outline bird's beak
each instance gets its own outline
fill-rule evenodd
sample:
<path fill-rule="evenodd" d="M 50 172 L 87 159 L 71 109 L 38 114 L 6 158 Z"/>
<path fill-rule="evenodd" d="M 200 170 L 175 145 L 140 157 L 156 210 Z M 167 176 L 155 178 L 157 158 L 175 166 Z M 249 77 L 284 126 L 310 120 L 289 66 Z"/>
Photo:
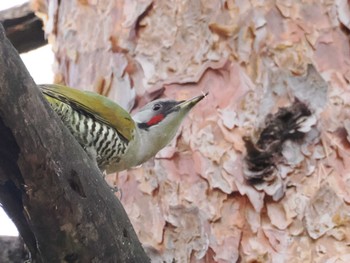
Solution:
<path fill-rule="evenodd" d="M 207 92 L 200 95 L 188 100 L 179 102 L 180 103 L 176 105 L 177 108 L 181 110 L 185 110 L 189 111 L 191 109 L 200 101 L 208 95 L 208 92 Z"/>

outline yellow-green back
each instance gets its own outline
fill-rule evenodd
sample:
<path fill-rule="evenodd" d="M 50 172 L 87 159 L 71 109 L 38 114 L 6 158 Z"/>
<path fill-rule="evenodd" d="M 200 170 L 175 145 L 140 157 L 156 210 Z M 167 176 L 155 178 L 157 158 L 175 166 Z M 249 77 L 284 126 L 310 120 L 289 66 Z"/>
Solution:
<path fill-rule="evenodd" d="M 61 85 L 54 84 L 46 85 L 38 85 L 48 101 L 57 100 L 67 104 L 76 110 L 83 112 L 93 117 L 100 122 L 112 127 L 120 133 L 123 137 L 129 141 L 132 139 L 134 128 L 135 130 L 135 124 L 129 113 L 117 104 L 105 97 L 96 93 L 87 91 L 82 91 Z"/>

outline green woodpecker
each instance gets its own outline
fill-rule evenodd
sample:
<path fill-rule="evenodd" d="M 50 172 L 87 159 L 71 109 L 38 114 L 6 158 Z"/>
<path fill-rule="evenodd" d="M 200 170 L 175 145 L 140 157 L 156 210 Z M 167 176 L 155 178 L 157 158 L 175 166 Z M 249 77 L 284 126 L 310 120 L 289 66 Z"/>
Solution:
<path fill-rule="evenodd" d="M 163 99 L 152 101 L 131 117 L 128 112 L 115 103 L 103 96 L 96 93 L 85 91 L 81 91 L 60 85 L 38 85 L 53 109 L 59 116 L 65 125 L 92 159 L 96 160 L 98 167 L 103 171 L 110 173 L 123 170 L 140 165 L 155 155 L 172 140 L 185 116 L 198 102 L 204 98 L 207 94 L 201 95 L 186 101 L 178 101 Z"/>

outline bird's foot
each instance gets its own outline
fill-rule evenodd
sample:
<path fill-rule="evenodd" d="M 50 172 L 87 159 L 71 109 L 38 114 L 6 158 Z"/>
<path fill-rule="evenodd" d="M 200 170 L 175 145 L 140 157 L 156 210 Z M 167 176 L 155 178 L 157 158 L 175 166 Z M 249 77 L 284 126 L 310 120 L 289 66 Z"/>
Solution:
<path fill-rule="evenodd" d="M 114 194 L 121 200 L 122 198 L 122 189 L 120 189 L 116 186 L 109 186 L 111 190 L 113 193 Z M 119 195 L 115 194 L 118 193 L 119 193 Z"/>

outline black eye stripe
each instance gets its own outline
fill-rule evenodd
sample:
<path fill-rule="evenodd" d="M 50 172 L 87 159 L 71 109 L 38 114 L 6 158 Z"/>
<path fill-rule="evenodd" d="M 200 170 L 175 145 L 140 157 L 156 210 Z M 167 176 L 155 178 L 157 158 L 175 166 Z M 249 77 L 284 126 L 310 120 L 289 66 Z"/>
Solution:
<path fill-rule="evenodd" d="M 161 101 L 153 105 L 152 109 L 156 111 L 162 110 L 161 111 L 166 114 L 174 110 L 174 107 L 180 102 L 174 101 Z"/>

